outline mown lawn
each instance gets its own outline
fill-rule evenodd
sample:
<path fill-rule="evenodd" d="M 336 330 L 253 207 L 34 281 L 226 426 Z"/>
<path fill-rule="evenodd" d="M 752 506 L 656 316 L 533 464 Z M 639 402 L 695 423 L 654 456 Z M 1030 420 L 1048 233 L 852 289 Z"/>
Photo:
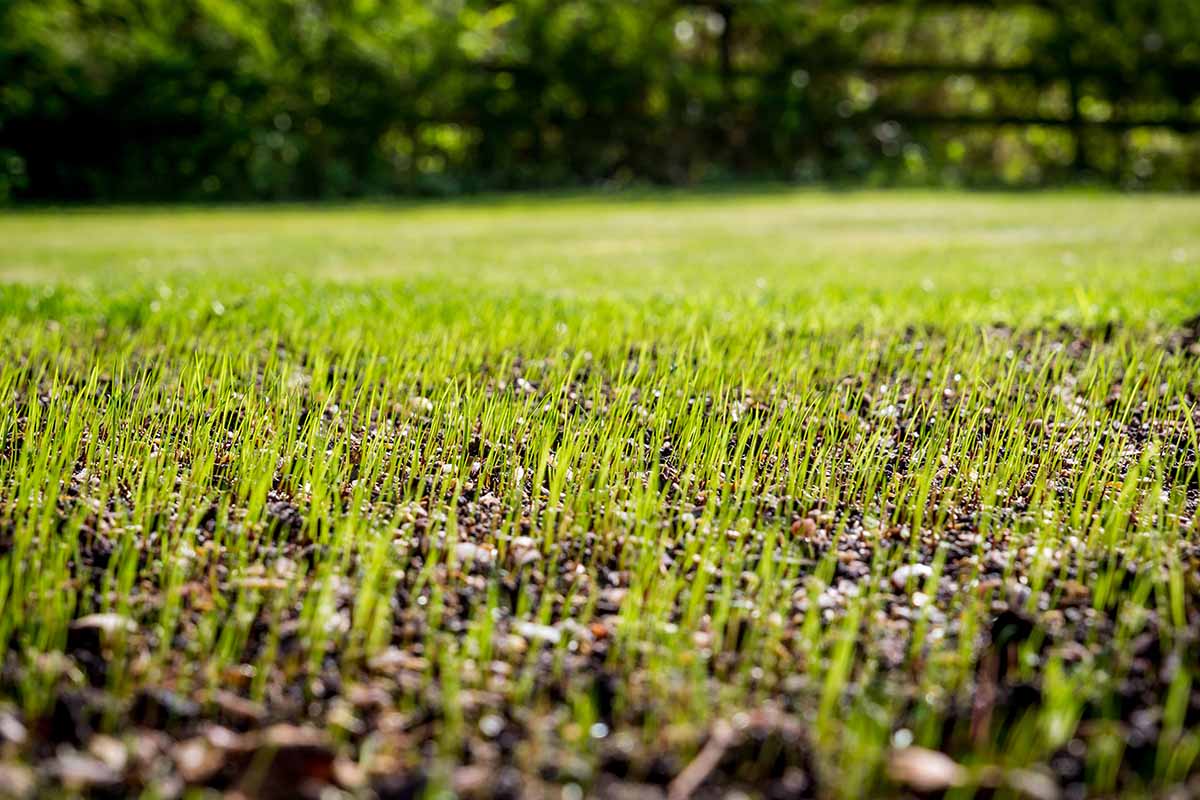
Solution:
<path fill-rule="evenodd" d="M 887 796 L 925 791 L 1044 798 L 1200 792 L 1200 471 L 1200 199 L 1162 196 L 778 192 L 752 194 L 595 196 L 315 208 L 4 212 L 0 226 L 0 795 L 86 792 L 172 796 L 203 787 L 283 797 L 339 790 L 353 795 L 490 797 Z"/>

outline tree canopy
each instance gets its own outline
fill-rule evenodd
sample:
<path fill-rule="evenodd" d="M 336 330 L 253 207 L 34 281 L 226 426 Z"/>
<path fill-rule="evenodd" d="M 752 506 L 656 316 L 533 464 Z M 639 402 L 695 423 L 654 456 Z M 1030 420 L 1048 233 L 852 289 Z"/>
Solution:
<path fill-rule="evenodd" d="M 689 3 L 670 0 L 258 0 L 9 0 L 0 17 L 0 199 L 256 199 L 332 197 L 645 182 L 686 184 L 740 178 L 908 183 L 1038 185 L 1086 177 L 1132 187 L 1192 188 L 1200 182 L 1200 8 L 1194 0 L 1106 0 L 952 1 L 753 0 Z"/>

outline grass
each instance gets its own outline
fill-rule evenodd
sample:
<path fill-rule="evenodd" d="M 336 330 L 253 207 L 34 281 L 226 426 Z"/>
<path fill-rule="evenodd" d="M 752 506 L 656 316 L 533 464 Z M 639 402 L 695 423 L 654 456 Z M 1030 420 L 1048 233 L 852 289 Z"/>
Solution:
<path fill-rule="evenodd" d="M 156 796 L 206 786 L 265 793 L 286 777 L 290 789 L 333 784 L 350 793 L 575 796 L 661 786 L 673 796 L 738 789 L 752 795 L 878 796 L 931 789 L 954 795 L 1148 795 L 1186 787 L 1200 768 L 1200 566 L 1196 323 L 1200 302 L 1200 200 L 1178 196 L 779 193 L 535 199 L 388 207 L 23 212 L 0 215 L 0 700 L 0 776 L 36 792 L 114 789 Z"/>

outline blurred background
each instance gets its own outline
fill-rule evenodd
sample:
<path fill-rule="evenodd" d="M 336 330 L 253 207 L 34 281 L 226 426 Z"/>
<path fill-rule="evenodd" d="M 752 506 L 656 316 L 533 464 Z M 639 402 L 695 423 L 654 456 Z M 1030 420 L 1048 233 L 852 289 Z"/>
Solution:
<path fill-rule="evenodd" d="M 201 0 L 5 0 L 0 3 L 0 199 L 7 202 L 306 199 L 588 186 L 712 185 L 761 180 L 833 184 L 1016 187 L 1093 183 L 1132 189 L 1200 188 L 1200 0 L 972 0 L 844 2 L 827 0 Z"/>

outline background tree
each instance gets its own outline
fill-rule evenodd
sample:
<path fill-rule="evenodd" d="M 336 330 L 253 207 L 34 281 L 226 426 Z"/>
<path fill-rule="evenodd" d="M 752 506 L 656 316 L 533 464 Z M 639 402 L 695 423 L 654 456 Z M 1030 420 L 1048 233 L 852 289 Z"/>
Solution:
<path fill-rule="evenodd" d="M 1200 184 L 1200 6 L 1190 0 L 880 0 L 870 3 L 764 0 L 510 0 L 194 0 L 9 0 L 0 11 L 0 199 L 98 199 L 313 198 L 650 181 L 683 184 L 739 178 L 1031 186 L 1086 178 L 1136 187 L 1185 188 Z"/>

